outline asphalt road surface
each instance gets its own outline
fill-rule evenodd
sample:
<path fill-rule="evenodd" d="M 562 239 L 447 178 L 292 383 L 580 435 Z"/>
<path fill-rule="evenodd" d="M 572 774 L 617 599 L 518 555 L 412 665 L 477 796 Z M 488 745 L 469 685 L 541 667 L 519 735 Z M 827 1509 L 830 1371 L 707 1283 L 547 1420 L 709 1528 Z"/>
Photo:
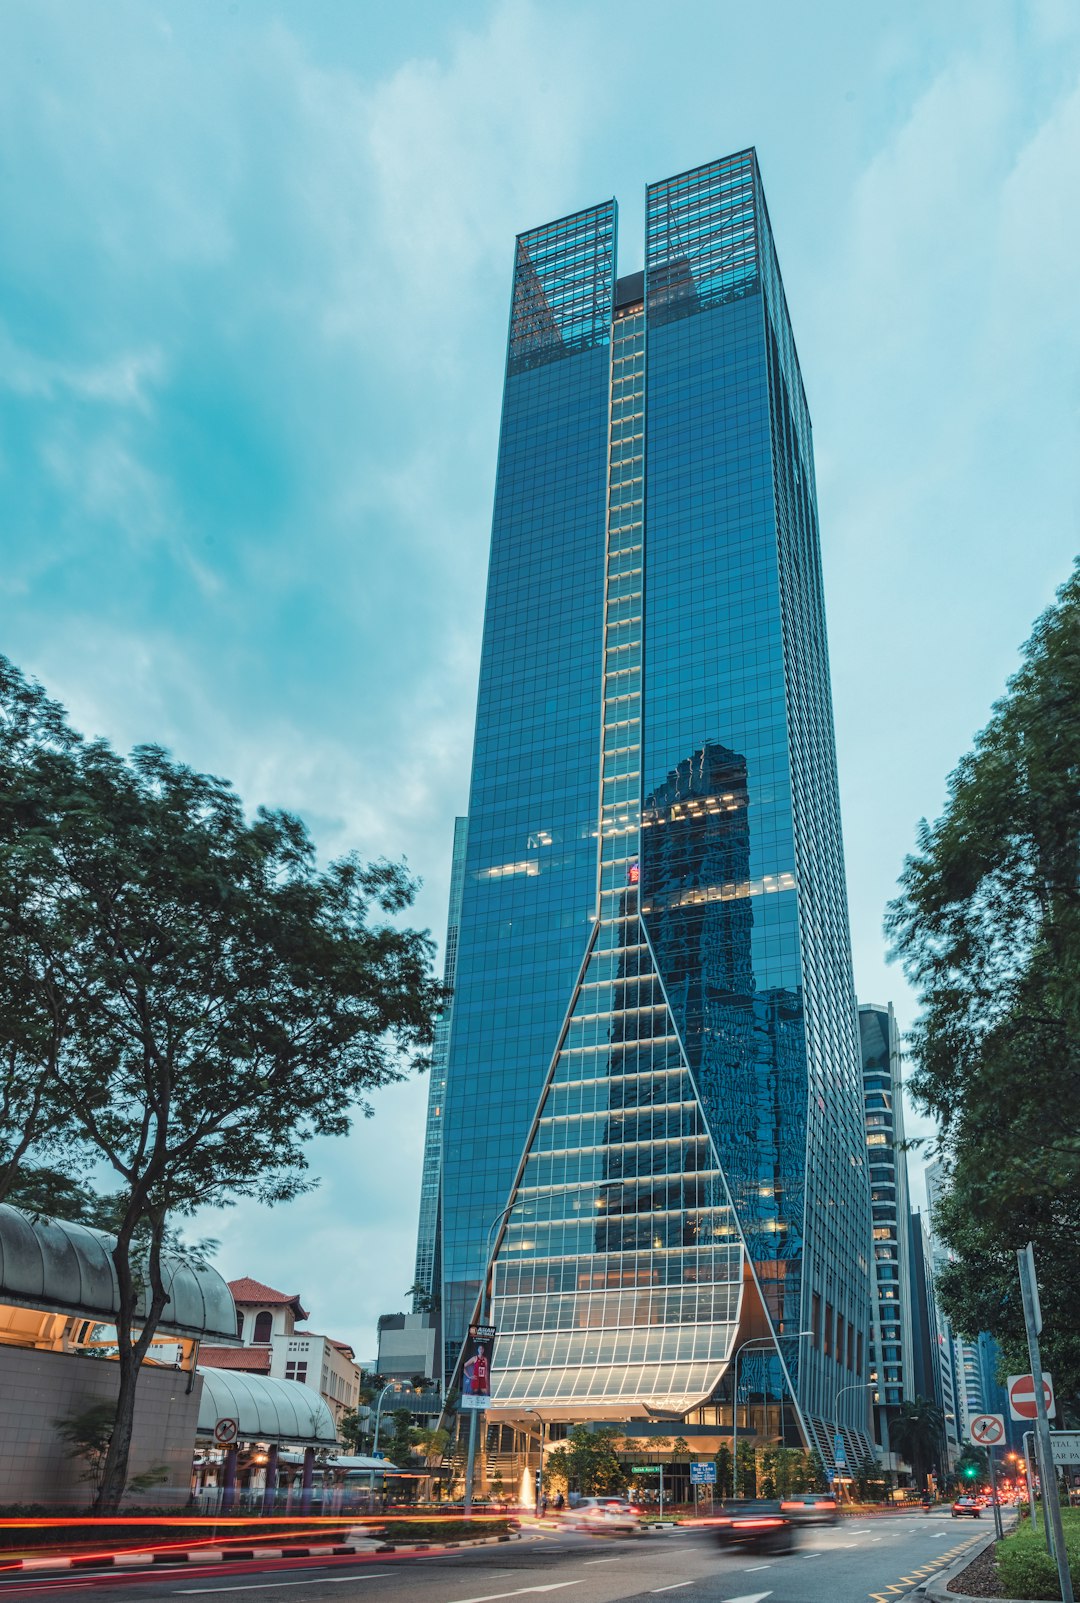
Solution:
<path fill-rule="evenodd" d="M 257 1565 L 204 1565 L 132 1574 L 122 1579 L 114 1572 L 0 1577 L 0 1597 L 10 1594 L 12 1603 L 52 1593 L 60 1600 L 83 1598 L 96 1603 L 141 1603 L 164 1598 L 176 1603 L 344 1603 L 604 1603 L 816 1603 L 897 1603 L 935 1568 L 943 1567 L 990 1530 L 990 1521 L 959 1522 L 944 1514 L 918 1514 L 844 1520 L 835 1526 L 804 1529 L 798 1550 L 782 1557 L 720 1550 L 708 1531 L 673 1527 L 642 1537 L 527 1530 L 517 1542 L 425 1554 L 370 1555 L 343 1561 L 262 1561 Z"/>

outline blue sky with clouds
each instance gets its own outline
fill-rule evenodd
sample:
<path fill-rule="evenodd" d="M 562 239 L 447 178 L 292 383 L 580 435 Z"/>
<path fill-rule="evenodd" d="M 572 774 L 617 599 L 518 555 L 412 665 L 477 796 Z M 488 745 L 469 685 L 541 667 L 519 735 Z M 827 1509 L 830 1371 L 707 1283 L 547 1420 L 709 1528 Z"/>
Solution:
<path fill-rule="evenodd" d="M 138 0 L 5 0 L 0 18 L 0 647 L 66 703 L 78 725 L 124 746 L 151 739 L 234 781 L 245 799 L 299 810 L 326 853 L 405 854 L 425 882 L 417 917 L 443 935 L 453 814 L 465 805 L 514 232 L 614 194 L 621 204 L 621 270 L 640 266 L 643 184 L 752 142 L 761 161 L 814 423 L 857 985 L 865 1000 L 894 999 L 906 1024 L 912 1002 L 883 952 L 881 916 L 918 818 L 940 810 L 947 773 L 985 720 L 1034 618 L 1066 575 L 1077 543 L 1077 265 L 1080 253 L 1080 14 L 1071 0 L 876 0 L 833 4 L 528 0 Z M 374 1120 L 315 1154 L 320 1191 L 270 1216 L 245 1207 L 206 1221 L 222 1240 L 221 1267 L 304 1292 L 314 1323 L 373 1355 L 376 1314 L 400 1306 L 412 1269 L 425 1085 L 382 1093 Z"/>

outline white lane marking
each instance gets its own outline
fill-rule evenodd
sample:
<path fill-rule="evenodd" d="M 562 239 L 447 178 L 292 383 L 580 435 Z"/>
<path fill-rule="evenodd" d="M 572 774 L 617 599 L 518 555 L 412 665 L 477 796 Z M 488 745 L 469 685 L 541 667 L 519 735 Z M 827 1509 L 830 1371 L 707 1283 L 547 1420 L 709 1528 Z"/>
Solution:
<path fill-rule="evenodd" d="M 742 1596 L 734 1599 L 728 1600 L 728 1603 L 763 1603 L 763 1600 L 772 1596 L 772 1592 L 765 1592 L 756 1594 Z"/>
<path fill-rule="evenodd" d="M 768 1564 L 763 1565 L 759 1565 L 747 1567 L 744 1567 L 744 1572 L 748 1572 L 765 1569 L 772 1566 Z"/>
<path fill-rule="evenodd" d="M 804 1559 L 813 1559 L 824 1555 L 820 1552 L 814 1552 L 801 1555 Z"/>
<path fill-rule="evenodd" d="M 528 1587 L 498 1594 L 491 1594 L 463 1599 L 453 1600 L 453 1603 L 495 1603 L 495 1600 L 531 1594 L 552 1592 L 573 1585 L 584 1584 L 582 1580 L 560 1582 Z"/>
<path fill-rule="evenodd" d="M 622 1556 L 618 1557 L 589 1560 L 583 1561 L 583 1564 L 603 1564 L 622 1561 Z"/>
<path fill-rule="evenodd" d="M 212 1593 L 226 1593 L 244 1590 L 268 1590 L 289 1587 L 324 1584 L 344 1584 L 350 1581 L 362 1581 L 381 1577 L 392 1572 L 385 1570 L 368 1574 L 331 1577 L 318 1577 L 294 1581 L 275 1583 L 259 1582 L 225 1586 L 176 1589 L 173 1595 L 202 1595 Z"/>
<path fill-rule="evenodd" d="M 651 1589 L 651 1595 L 655 1595 L 695 1584 L 691 1579 L 680 1583 L 676 1583 L 663 1587 L 655 1589 Z"/>

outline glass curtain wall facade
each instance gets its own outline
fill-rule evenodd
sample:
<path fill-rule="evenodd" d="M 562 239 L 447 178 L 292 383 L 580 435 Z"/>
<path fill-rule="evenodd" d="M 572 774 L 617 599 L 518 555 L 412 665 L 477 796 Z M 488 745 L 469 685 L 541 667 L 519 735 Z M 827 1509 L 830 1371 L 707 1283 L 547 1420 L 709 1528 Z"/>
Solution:
<path fill-rule="evenodd" d="M 443 1305 L 449 1353 L 461 1341 L 489 1261 L 495 1324 L 494 1407 L 548 1407 L 555 1418 L 633 1418 L 655 1408 L 683 1412 L 718 1395 L 738 1339 L 752 1330 L 771 1344 L 752 1364 L 762 1391 L 789 1399 L 791 1423 L 828 1458 L 838 1423 L 856 1460 L 866 1452 L 870 1216 L 809 421 L 756 160 L 749 150 L 648 188 L 645 271 L 617 281 L 613 202 L 520 236 L 517 248 L 445 1109 L 443 1176 Z"/>
<path fill-rule="evenodd" d="M 903 1402 L 919 1395 L 914 1388 L 914 1342 L 911 1291 L 910 1206 L 903 1108 L 900 1039 L 892 1007 L 864 1004 L 858 1009 L 863 1074 L 867 1153 L 871 1192 L 874 1290 L 872 1360 L 879 1381 L 874 1395 L 875 1435 L 879 1447 L 890 1452 L 889 1423 Z"/>

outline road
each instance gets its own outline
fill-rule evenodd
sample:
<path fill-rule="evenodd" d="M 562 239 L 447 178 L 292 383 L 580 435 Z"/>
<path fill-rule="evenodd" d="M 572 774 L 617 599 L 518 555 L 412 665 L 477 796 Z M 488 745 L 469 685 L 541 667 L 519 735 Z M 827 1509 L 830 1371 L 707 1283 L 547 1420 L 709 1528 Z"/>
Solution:
<path fill-rule="evenodd" d="M 797 1552 L 779 1557 L 719 1551 L 708 1531 L 674 1527 L 639 1537 L 528 1530 L 518 1542 L 424 1554 L 371 1555 L 349 1561 L 262 1561 L 259 1566 L 199 1566 L 119 1579 L 116 1572 L 0 1579 L 0 1599 L 10 1593 L 12 1603 L 50 1593 L 60 1601 L 91 1598 L 93 1603 L 142 1603 L 165 1598 L 172 1603 L 266 1603 L 507 1603 L 511 1600 L 540 1603 L 694 1603 L 897 1603 L 928 1574 L 928 1566 L 941 1567 L 992 1529 L 989 1519 L 968 1523 L 922 1513 L 844 1520 L 837 1526 L 805 1529 Z"/>

